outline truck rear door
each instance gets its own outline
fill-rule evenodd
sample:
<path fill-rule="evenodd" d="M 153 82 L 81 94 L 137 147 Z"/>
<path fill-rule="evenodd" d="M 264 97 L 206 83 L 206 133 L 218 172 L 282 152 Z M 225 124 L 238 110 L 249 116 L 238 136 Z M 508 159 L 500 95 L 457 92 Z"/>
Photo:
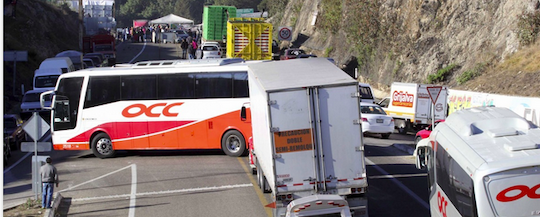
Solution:
<path fill-rule="evenodd" d="M 321 136 L 315 140 L 315 144 L 318 149 L 322 150 L 319 155 L 322 160 L 319 164 L 321 168 L 320 172 L 321 180 L 325 180 L 320 185 L 319 190 L 326 193 L 337 194 L 336 188 L 348 186 L 357 186 L 365 182 L 365 166 L 363 150 L 362 133 L 362 129 L 359 123 L 360 118 L 359 98 L 352 96 L 358 91 L 355 85 L 344 86 L 324 87 L 314 90 L 315 106 L 316 134 Z"/>
<path fill-rule="evenodd" d="M 311 191 L 316 180 L 317 175 L 315 170 L 313 142 L 312 141 L 313 136 L 311 112 L 308 90 L 303 89 L 269 93 L 271 130 L 273 133 L 273 137 L 275 148 L 275 167 L 276 181 L 278 192 L 289 191 Z"/>

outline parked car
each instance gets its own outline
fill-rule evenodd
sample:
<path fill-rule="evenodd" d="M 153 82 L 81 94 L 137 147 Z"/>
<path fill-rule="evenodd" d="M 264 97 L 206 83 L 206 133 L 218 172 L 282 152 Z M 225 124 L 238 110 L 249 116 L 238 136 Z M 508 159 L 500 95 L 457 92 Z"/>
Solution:
<path fill-rule="evenodd" d="M 186 39 L 190 36 L 183 30 L 175 30 L 176 36 L 175 43 L 182 43 L 180 42 L 184 39 Z"/>
<path fill-rule="evenodd" d="M 388 139 L 391 134 L 393 133 L 394 129 L 394 122 L 393 118 L 386 114 L 386 113 L 379 105 L 371 103 L 364 103 L 360 102 L 361 109 L 362 123 L 362 132 L 365 133 L 380 134 L 383 139 Z"/>
<path fill-rule="evenodd" d="M 86 65 L 85 68 L 92 68 L 96 67 L 96 65 L 92 59 L 88 58 L 83 58 L 83 63 L 87 64 Z"/>
<path fill-rule="evenodd" d="M 93 62 L 95 67 L 101 67 L 101 63 L 102 64 L 101 60 L 99 56 L 90 56 L 86 55 L 83 57 L 83 61 L 85 59 L 91 59 Z"/>
<path fill-rule="evenodd" d="M 428 138 L 430 135 L 433 128 L 431 124 L 429 126 L 424 129 L 417 132 L 415 138 L 415 144 L 418 144 L 419 141 L 423 139 Z M 435 127 L 440 123 L 445 121 L 443 120 L 438 120 L 436 121 L 435 122 Z"/>
<path fill-rule="evenodd" d="M 19 148 L 21 142 L 26 141 L 26 134 L 22 128 L 23 121 L 19 115 L 15 114 L 5 114 L 4 117 L 4 144 L 9 144 L 9 148 L 15 150 Z"/>
<path fill-rule="evenodd" d="M 284 50 L 282 55 L 280 56 L 280 60 L 296 59 L 297 57 L 298 56 L 302 54 L 306 54 L 304 50 L 297 48 L 289 48 Z"/>
<path fill-rule="evenodd" d="M 101 59 L 100 60 L 101 66 L 108 66 L 108 60 L 105 56 L 104 54 L 100 53 L 88 53 L 84 55 L 86 56 L 84 57 L 89 57 L 96 56 Z"/>
<path fill-rule="evenodd" d="M 217 58 L 221 58 L 221 49 L 217 43 L 203 43 L 201 47 L 202 53 L 202 59 L 208 59 Z"/>
<path fill-rule="evenodd" d="M 29 90 L 24 94 L 21 105 L 21 112 L 25 113 L 34 112 L 40 112 L 45 110 L 41 108 L 40 101 L 40 94 L 45 91 L 43 90 Z M 50 97 L 44 102 L 45 106 L 50 106 L 52 99 L 51 101 Z"/>

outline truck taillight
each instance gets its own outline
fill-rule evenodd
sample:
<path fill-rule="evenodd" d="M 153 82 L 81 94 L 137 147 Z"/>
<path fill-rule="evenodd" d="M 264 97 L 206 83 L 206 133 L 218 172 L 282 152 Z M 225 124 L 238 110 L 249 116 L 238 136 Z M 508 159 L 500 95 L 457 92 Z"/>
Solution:
<path fill-rule="evenodd" d="M 354 194 L 362 194 L 367 192 L 367 188 L 365 187 L 362 187 L 358 188 L 351 188 L 351 193 Z"/>
<path fill-rule="evenodd" d="M 362 122 L 368 122 L 367 118 L 362 118 Z"/>
<path fill-rule="evenodd" d="M 292 201 L 293 197 L 293 195 L 291 194 L 284 194 L 282 195 L 278 195 L 276 196 L 278 200 L 285 201 Z"/>

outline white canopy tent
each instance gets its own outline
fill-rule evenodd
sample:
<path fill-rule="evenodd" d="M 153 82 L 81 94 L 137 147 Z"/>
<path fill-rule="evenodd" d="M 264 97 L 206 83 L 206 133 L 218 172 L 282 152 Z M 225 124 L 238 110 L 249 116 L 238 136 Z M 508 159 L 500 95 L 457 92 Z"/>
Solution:
<path fill-rule="evenodd" d="M 194 21 L 189 19 L 178 16 L 173 14 L 169 14 L 169 15 L 153 20 L 150 21 L 149 24 L 170 24 L 168 25 L 175 24 L 189 24 L 193 25 L 194 23 Z"/>

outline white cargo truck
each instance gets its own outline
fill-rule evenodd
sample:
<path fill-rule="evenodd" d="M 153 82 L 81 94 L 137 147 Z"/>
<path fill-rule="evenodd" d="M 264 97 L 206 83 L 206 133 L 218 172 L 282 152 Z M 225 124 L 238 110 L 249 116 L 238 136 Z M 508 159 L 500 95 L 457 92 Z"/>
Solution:
<path fill-rule="evenodd" d="M 450 216 L 480 216 L 484 217 L 507 216 L 540 216 L 540 129 L 534 125 L 507 108 L 485 107 L 478 107 L 457 111 L 448 116 L 445 122 L 439 123 L 432 132 L 429 137 L 420 141 L 416 149 L 416 166 L 420 169 L 427 169 L 428 173 L 427 181 L 428 185 L 431 216 L 445 217 Z"/>
<path fill-rule="evenodd" d="M 253 136 L 251 150 L 253 166 L 256 171 L 258 183 L 264 192 L 270 192 L 275 205 L 274 216 L 286 216 L 287 206 L 293 201 L 315 195 L 337 195 L 346 201 L 351 213 L 355 216 L 367 216 L 367 198 L 366 191 L 368 186 L 365 167 L 364 150 L 359 106 L 360 98 L 358 82 L 349 76 L 324 57 L 257 63 L 248 65 L 248 75 Z M 311 213 L 312 209 L 306 209 L 307 205 L 302 209 L 290 209 L 298 216 L 304 216 L 302 212 Z M 336 203 L 330 207 L 338 207 L 346 203 Z M 310 200 L 305 200 L 294 204 L 306 204 Z"/>
<path fill-rule="evenodd" d="M 400 134 L 404 134 L 413 129 L 417 131 L 426 127 L 432 123 L 432 103 L 427 88 L 435 85 L 431 85 L 412 83 L 393 82 L 391 88 L 390 97 L 383 100 L 377 104 L 382 106 L 386 113 L 390 116 L 394 118 L 396 128 Z M 434 108 L 435 120 L 445 120 L 447 113 L 447 87 L 443 86 L 439 94 Z"/>

